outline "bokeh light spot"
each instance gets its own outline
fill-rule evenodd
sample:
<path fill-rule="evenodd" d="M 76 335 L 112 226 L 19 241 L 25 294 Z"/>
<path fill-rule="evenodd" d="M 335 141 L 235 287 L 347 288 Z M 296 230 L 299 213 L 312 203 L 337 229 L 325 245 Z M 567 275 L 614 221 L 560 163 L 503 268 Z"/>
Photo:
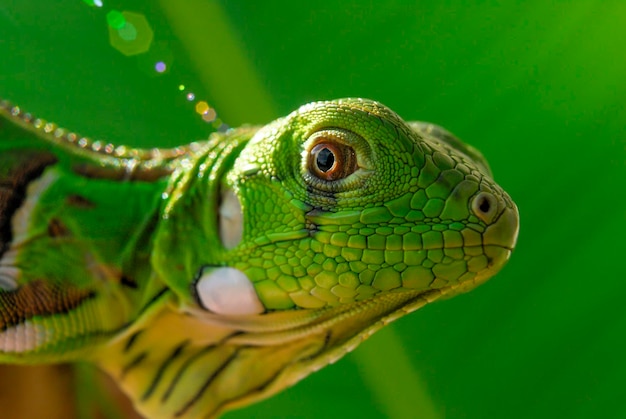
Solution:
<path fill-rule="evenodd" d="M 120 12 L 126 23 L 120 28 L 116 29 L 109 25 L 109 38 L 112 46 L 126 56 L 141 54 L 149 50 L 153 39 L 153 32 L 149 24 L 144 15 L 126 11 Z M 110 13 L 107 16 L 107 21 Z"/>
<path fill-rule="evenodd" d="M 94 0 L 93 3 L 95 6 L 99 7 L 103 7 L 103 2 L 100 0 Z"/>
<path fill-rule="evenodd" d="M 191 92 L 187 94 L 187 97 L 186 95 L 188 101 L 193 101 L 195 98 L 195 94 Z"/>
<path fill-rule="evenodd" d="M 110 28 L 117 29 L 123 28 L 126 23 L 126 20 L 123 14 L 120 12 L 116 10 L 112 10 L 107 13 L 106 18 L 107 22 Z"/>
<path fill-rule="evenodd" d="M 217 115 L 216 111 L 212 108 L 211 108 L 202 114 L 202 119 L 207 122 L 213 122 L 217 116 Z"/>
<path fill-rule="evenodd" d="M 195 106 L 195 110 L 197 113 L 202 115 L 203 114 L 209 110 L 210 108 L 207 102 L 205 101 L 199 101 Z"/>
<path fill-rule="evenodd" d="M 172 67 L 174 60 L 174 55 L 167 41 L 158 41 L 151 44 L 149 51 L 137 57 L 137 65 L 140 70 L 148 76 L 153 77 L 159 76 L 168 73 Z"/>
<path fill-rule="evenodd" d="M 118 34 L 123 40 L 128 41 L 133 41 L 137 39 L 137 30 L 133 24 L 129 22 L 127 22 L 122 28 L 118 29 Z"/>
<path fill-rule="evenodd" d="M 185 86 L 182 84 L 181 83 L 178 87 L 179 91 L 183 91 L 185 90 Z"/>
<path fill-rule="evenodd" d="M 167 67 L 165 63 L 161 61 L 160 61 L 155 64 L 155 70 L 160 73 L 163 73 L 166 69 Z"/>

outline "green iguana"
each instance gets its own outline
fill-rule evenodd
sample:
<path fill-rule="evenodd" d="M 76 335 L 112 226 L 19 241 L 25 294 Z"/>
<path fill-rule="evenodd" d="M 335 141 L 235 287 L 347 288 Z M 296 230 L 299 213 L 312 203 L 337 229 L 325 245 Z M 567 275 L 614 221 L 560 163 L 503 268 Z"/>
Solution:
<path fill-rule="evenodd" d="M 361 98 L 310 103 L 263 127 L 244 127 L 210 135 L 209 140 L 171 149 L 134 149 L 90 140 L 34 117 L 6 101 L 0 103 L 0 363 L 31 364 L 88 361 L 101 367 L 123 388 L 141 414 L 151 418 L 212 418 L 229 409 L 268 397 L 343 356 L 384 325 L 427 304 L 472 289 L 498 272 L 509 258 L 518 234 L 518 212 L 511 198 L 493 181 L 488 165 L 480 153 L 437 126 L 419 122 L 406 122 L 382 104 Z"/>

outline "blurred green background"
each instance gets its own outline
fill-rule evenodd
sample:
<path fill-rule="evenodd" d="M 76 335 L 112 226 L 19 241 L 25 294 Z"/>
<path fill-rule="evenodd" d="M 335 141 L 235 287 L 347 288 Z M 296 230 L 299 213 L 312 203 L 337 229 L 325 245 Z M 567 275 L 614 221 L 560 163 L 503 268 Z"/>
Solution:
<path fill-rule="evenodd" d="M 101 8 L 79 0 L 2 0 L 0 7 L 0 94 L 30 111 L 97 139 L 140 146 L 170 146 L 206 137 L 212 128 L 193 111 L 197 100 L 206 100 L 227 124 L 265 123 L 309 101 L 349 96 L 371 97 L 388 105 L 406 119 L 428 120 L 444 126 L 485 153 L 498 181 L 517 202 L 521 215 L 521 232 L 517 249 L 502 273 L 472 293 L 429 306 L 383 330 L 351 354 L 268 401 L 228 414 L 225 418 L 611 418 L 626 417 L 626 318 L 624 300 L 626 281 L 626 1 L 348 1 L 326 0 L 311 2 L 277 1 L 142 0 L 106 1 Z M 106 16 L 112 9 L 143 14 L 154 32 L 151 53 L 127 57 L 111 46 Z M 169 70 L 159 75 L 152 68 L 154 59 L 165 59 Z M 195 101 L 185 100 L 187 92 L 195 93 Z"/>

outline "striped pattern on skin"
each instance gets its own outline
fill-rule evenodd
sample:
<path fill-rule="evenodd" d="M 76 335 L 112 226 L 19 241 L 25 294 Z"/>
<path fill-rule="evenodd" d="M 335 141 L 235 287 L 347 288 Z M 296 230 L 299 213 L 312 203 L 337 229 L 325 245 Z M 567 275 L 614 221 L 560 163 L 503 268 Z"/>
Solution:
<path fill-rule="evenodd" d="M 79 305 L 89 299 L 94 297 L 94 293 L 89 290 L 83 290 L 66 286 L 58 286 L 42 280 L 36 280 L 23 285 L 13 291 L 7 291 L 0 293 L 0 331 L 4 331 L 11 327 L 16 326 L 33 317 L 67 313 L 74 309 Z"/>
<path fill-rule="evenodd" d="M 260 316 L 247 316 L 227 318 L 204 312 L 189 312 L 192 316 L 175 311 L 169 293 L 161 295 L 145 308 L 145 315 L 124 333 L 124 337 L 103 348 L 100 364 L 137 403 L 138 411 L 148 417 L 189 418 L 214 418 L 226 410 L 264 398 L 298 381 L 307 375 L 340 358 L 377 330 L 394 320 L 455 290 L 451 288 L 447 290 L 408 294 L 388 294 L 352 307 L 272 313 Z M 164 310 L 158 310 L 159 304 L 169 300 Z M 357 333 L 352 327 L 355 323 L 362 326 Z"/>

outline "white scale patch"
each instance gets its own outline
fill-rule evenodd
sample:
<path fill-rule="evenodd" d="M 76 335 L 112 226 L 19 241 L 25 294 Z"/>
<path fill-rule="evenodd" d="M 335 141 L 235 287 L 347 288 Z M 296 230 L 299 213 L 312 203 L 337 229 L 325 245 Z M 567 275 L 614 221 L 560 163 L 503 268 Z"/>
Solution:
<path fill-rule="evenodd" d="M 26 189 L 26 197 L 21 207 L 17 209 L 11 221 L 13 237 L 9 248 L 0 258 L 0 289 L 8 291 L 15 290 L 18 286 L 20 271 L 15 265 L 16 254 L 19 246 L 29 239 L 28 231 L 30 216 L 36 205 L 41 194 L 54 182 L 58 179 L 59 175 L 55 171 L 47 170 L 40 178 L 31 182 Z"/>
<path fill-rule="evenodd" d="M 11 248 L 4 253 L 0 259 L 0 289 L 8 291 L 9 290 L 15 290 L 18 286 L 17 281 L 19 278 L 20 273 L 18 268 L 15 267 L 16 250 Z"/>
<path fill-rule="evenodd" d="M 228 315 L 235 315 L 258 314 L 266 310 L 257 295 L 253 285 L 246 275 L 242 272 L 234 268 L 226 267 L 219 268 L 207 268 L 199 279 L 196 284 L 196 291 L 203 306 L 207 309 L 217 314 Z"/>
<path fill-rule="evenodd" d="M 17 280 L 19 277 L 20 273 L 19 269 L 11 266 L 0 266 L 0 289 L 7 291 L 11 291 L 17 289 L 18 285 Z"/>
<path fill-rule="evenodd" d="M 238 245 L 242 238 L 243 230 L 243 217 L 241 205 L 237 196 L 231 189 L 227 189 L 222 193 L 220 206 L 218 211 L 219 217 L 219 233 L 222 243 L 225 248 L 230 249 Z"/>
<path fill-rule="evenodd" d="M 34 350 L 45 341 L 46 333 L 44 326 L 34 324 L 26 320 L 24 323 L 11 327 L 0 333 L 0 352 L 11 353 L 21 353 Z"/>

